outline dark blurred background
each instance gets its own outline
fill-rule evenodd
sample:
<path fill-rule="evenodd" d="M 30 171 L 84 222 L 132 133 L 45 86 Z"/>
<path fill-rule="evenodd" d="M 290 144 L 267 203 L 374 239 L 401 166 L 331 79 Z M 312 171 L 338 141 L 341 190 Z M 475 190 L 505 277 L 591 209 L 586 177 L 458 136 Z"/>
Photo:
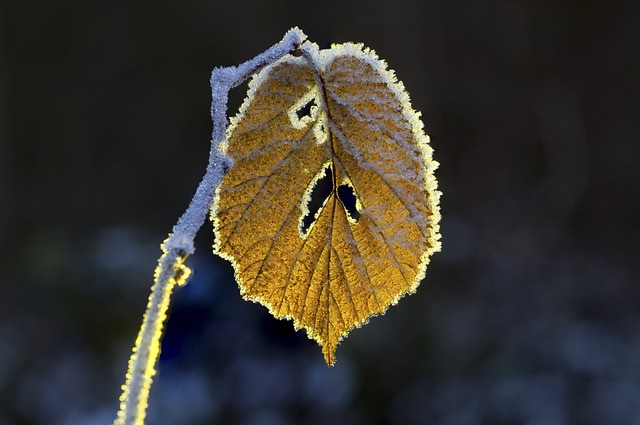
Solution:
<path fill-rule="evenodd" d="M 228 263 L 212 256 L 210 223 L 198 234 L 198 252 L 189 260 L 196 273 L 188 286 L 177 291 L 164 341 L 160 370 L 153 389 L 148 424 L 528 424 L 640 424 L 640 290 L 637 264 L 640 251 L 640 83 L 640 1 L 456 1 L 446 0 L 386 1 L 261 2 L 188 0 L 181 2 L 0 0 L 0 424 L 105 424 L 113 421 L 130 351 L 145 306 L 161 242 L 186 207 L 205 169 L 209 147 L 209 78 L 212 67 L 241 63 L 280 40 L 285 31 L 296 24 L 323 48 L 334 42 L 357 41 L 377 50 L 404 83 L 432 138 L 442 196 L 443 251 L 434 256 L 419 291 L 351 335 L 338 347 L 336 367 L 326 368 L 319 347 L 287 322 L 271 318 L 264 307 L 241 300 Z M 242 88 L 231 97 L 232 112 L 243 99 Z"/>

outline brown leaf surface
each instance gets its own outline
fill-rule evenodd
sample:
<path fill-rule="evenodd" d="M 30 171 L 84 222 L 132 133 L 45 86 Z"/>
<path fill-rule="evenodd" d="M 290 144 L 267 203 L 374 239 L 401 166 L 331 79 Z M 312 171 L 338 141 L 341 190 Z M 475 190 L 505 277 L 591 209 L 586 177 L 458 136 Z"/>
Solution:
<path fill-rule="evenodd" d="M 326 362 L 333 365 L 337 344 L 353 327 L 365 324 L 370 316 L 382 313 L 406 293 L 413 293 L 424 276 L 430 253 L 439 249 L 438 220 L 438 197 L 433 170 L 437 167 L 417 113 L 413 111 L 403 87 L 373 52 L 359 45 L 347 44 L 321 50 L 307 42 L 306 54 L 298 57 L 288 56 L 262 71 L 251 81 L 248 97 L 228 129 L 226 152 L 235 162 L 218 189 L 212 212 L 216 238 L 214 251 L 232 262 L 242 296 L 267 306 L 275 317 L 292 319 L 296 328 L 305 328 L 309 336 L 321 344 Z M 331 192 L 308 229 L 302 227 L 312 189 L 327 167 L 331 177 Z M 355 193 L 359 217 L 350 217 L 336 189 L 343 184 L 349 185 Z"/>

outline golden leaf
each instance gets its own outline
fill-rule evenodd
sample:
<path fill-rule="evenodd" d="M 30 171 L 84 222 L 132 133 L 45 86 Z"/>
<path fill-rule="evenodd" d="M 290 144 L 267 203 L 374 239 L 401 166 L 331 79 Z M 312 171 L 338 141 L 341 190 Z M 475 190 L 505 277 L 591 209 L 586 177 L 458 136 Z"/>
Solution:
<path fill-rule="evenodd" d="M 380 314 L 406 294 L 414 292 L 422 279 L 431 253 L 439 249 L 439 197 L 433 172 L 437 166 L 418 114 L 411 107 L 403 86 L 371 50 L 349 43 L 321 50 L 314 43 L 301 45 L 302 56 L 288 55 L 264 69 L 251 80 L 247 97 L 238 115 L 231 120 L 223 150 L 234 162 L 217 190 L 212 210 L 216 238 L 214 250 L 233 264 L 243 298 L 264 304 L 276 318 L 292 319 L 296 329 L 304 328 L 322 347 L 326 363 L 333 364 L 337 344 L 353 328 L 365 324 L 372 315 Z M 327 174 L 330 192 L 314 216 L 308 206 L 317 182 Z M 355 195 L 355 205 L 348 206 L 347 192 Z"/>

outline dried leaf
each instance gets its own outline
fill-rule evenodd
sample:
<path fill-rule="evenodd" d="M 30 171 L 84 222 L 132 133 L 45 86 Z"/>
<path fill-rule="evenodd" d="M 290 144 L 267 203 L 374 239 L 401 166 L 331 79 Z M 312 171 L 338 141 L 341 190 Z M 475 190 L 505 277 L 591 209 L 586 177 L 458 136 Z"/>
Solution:
<path fill-rule="evenodd" d="M 422 279 L 431 253 L 440 249 L 438 195 L 433 171 L 437 166 L 418 114 L 411 108 L 406 90 L 374 52 L 358 44 L 335 45 L 325 51 L 308 42 L 301 46 L 302 56 L 289 55 L 267 67 L 252 79 L 247 98 L 227 129 L 227 142 L 222 148 L 234 163 L 216 192 L 212 213 L 216 238 L 214 251 L 232 262 L 241 292 L 245 298 L 265 305 L 275 317 L 292 319 L 296 329 L 302 328 L 322 346 L 326 363 L 333 364 L 337 344 L 352 328 L 365 324 L 372 315 L 380 314 L 406 294 L 414 292 Z M 315 214 L 308 209 L 317 185 L 324 175 L 329 188 Z"/>

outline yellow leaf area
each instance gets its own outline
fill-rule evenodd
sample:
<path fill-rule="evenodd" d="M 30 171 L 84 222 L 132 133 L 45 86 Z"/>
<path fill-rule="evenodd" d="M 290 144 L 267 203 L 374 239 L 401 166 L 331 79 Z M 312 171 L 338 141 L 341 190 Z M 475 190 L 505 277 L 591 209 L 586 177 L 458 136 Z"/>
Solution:
<path fill-rule="evenodd" d="M 334 45 L 331 49 L 319 50 L 315 44 L 305 43 L 302 56 L 289 55 L 263 70 L 251 81 L 247 98 L 227 130 L 227 140 L 222 149 L 234 162 L 217 190 L 212 211 L 216 239 L 215 252 L 232 262 L 243 298 L 264 304 L 276 318 L 292 319 L 296 329 L 302 328 L 321 345 L 326 362 L 332 366 L 338 342 L 352 329 L 365 324 L 372 315 L 381 314 L 405 294 L 414 292 L 424 276 L 430 253 L 440 249 L 438 195 L 433 170 L 437 167 L 417 113 L 411 107 L 403 86 L 372 51 L 355 44 Z M 330 177 L 330 192 L 315 214 L 308 207 L 315 185 L 325 173 Z M 355 211 L 350 213 L 339 187 L 348 187 L 355 197 Z M 312 222 L 305 227 L 305 217 Z"/>

